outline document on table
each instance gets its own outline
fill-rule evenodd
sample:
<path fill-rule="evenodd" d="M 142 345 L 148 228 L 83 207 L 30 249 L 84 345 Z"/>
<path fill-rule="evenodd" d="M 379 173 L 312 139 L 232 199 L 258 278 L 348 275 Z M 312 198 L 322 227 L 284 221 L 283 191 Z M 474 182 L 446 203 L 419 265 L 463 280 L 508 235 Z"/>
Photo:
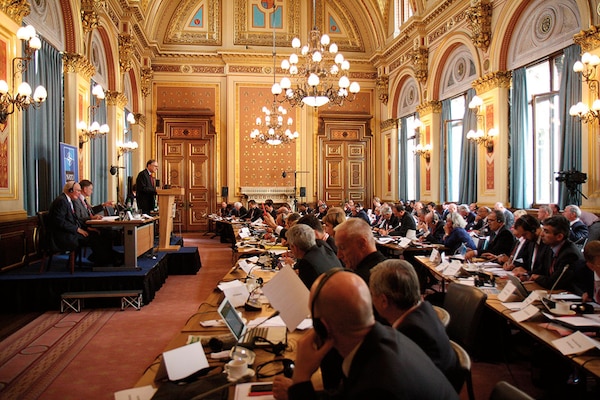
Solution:
<path fill-rule="evenodd" d="M 514 312 L 510 314 L 515 321 L 520 322 L 524 321 L 539 313 L 539 309 L 534 305 L 531 304 L 526 307 L 516 312 Z"/>
<path fill-rule="evenodd" d="M 239 307 L 244 305 L 248 299 L 250 294 L 246 285 L 238 280 L 233 280 L 233 281 L 221 283 L 217 287 L 222 290 L 225 296 L 234 307 Z"/>
<path fill-rule="evenodd" d="M 202 346 L 201 342 L 195 342 L 175 349 L 164 352 L 156 377 L 157 381 L 167 375 L 170 381 L 176 381 L 187 377 L 209 366 L 207 359 Z"/>
<path fill-rule="evenodd" d="M 563 338 L 558 339 L 551 341 L 554 345 L 562 354 L 567 355 L 577 354 L 582 353 L 595 347 L 600 349 L 600 342 L 589 337 L 580 331 L 577 331 L 572 334 Z"/>
<path fill-rule="evenodd" d="M 289 266 L 285 266 L 268 282 L 263 287 L 263 292 L 270 302 L 274 309 L 280 312 L 281 317 L 285 323 L 289 331 L 294 331 L 303 320 L 310 314 L 310 310 L 308 309 L 309 291 L 293 269 Z"/>

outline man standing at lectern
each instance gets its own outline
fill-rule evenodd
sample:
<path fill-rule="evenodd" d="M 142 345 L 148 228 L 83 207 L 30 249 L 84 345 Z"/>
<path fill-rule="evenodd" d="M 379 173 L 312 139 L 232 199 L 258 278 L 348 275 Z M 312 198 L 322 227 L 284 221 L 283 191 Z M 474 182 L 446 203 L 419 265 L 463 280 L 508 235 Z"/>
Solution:
<path fill-rule="evenodd" d="M 152 159 L 147 162 L 146 169 L 141 171 L 136 178 L 136 187 L 137 191 L 136 196 L 137 204 L 143 213 L 148 214 L 155 209 L 156 183 L 155 175 L 158 169 L 158 161 Z"/>

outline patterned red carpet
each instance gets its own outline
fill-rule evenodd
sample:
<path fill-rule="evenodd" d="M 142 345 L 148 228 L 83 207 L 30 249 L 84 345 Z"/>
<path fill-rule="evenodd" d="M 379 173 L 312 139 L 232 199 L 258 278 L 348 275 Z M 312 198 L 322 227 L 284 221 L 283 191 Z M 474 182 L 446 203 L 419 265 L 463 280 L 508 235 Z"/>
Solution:
<path fill-rule="evenodd" d="M 37 399 L 64 370 L 107 322 L 113 315 L 115 311 L 103 310 L 91 310 L 78 313 L 61 314 L 57 312 L 47 312 L 2 342 L 0 349 L 0 382 L 4 382 L 5 386 L 0 396 L 4 399 Z"/>

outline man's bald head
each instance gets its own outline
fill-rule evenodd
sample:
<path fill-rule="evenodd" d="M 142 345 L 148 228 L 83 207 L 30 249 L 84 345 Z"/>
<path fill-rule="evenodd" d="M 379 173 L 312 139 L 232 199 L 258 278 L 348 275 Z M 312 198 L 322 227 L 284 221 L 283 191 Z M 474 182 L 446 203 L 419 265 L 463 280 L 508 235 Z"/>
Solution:
<path fill-rule="evenodd" d="M 314 312 L 313 317 L 318 317 L 326 324 L 330 336 L 335 339 L 340 336 L 351 334 L 372 326 L 374 322 L 373 308 L 369 288 L 359 275 L 346 271 L 340 271 L 331 275 L 321 288 L 315 298 L 316 291 L 321 281 L 326 275 L 321 275 L 314 283 L 311 289 L 310 303 Z"/>

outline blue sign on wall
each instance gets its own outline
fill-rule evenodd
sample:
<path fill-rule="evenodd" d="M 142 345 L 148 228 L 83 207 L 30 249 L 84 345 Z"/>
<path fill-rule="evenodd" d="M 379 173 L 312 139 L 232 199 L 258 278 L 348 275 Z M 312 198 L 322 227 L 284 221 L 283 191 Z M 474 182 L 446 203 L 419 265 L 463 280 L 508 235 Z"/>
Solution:
<path fill-rule="evenodd" d="M 78 158 L 77 147 L 61 142 L 60 145 L 60 156 L 61 164 L 60 168 L 61 180 L 61 184 L 64 185 L 68 181 L 79 181 L 78 170 Z"/>

